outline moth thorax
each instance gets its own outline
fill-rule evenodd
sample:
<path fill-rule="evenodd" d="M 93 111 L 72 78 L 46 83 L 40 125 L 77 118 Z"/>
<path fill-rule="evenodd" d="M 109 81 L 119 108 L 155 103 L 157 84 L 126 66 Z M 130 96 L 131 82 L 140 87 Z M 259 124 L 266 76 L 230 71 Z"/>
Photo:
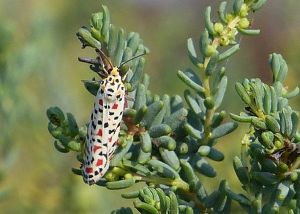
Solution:
<path fill-rule="evenodd" d="M 115 76 L 118 75 L 119 75 L 118 67 L 113 67 L 113 69 L 112 69 L 110 74 Z"/>

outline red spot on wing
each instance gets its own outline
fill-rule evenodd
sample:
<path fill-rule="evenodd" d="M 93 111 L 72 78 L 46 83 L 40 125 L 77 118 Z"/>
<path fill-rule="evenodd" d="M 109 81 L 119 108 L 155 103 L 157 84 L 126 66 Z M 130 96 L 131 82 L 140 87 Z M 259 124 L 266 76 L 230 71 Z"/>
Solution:
<path fill-rule="evenodd" d="M 101 146 L 94 146 L 93 148 L 93 152 L 97 152 L 96 151 L 101 148 Z"/>
<path fill-rule="evenodd" d="M 99 129 L 98 133 L 96 134 L 101 137 L 102 137 L 102 129 Z"/>
<path fill-rule="evenodd" d="M 101 98 L 99 101 L 99 105 L 102 106 L 103 106 L 103 100 Z"/>
<path fill-rule="evenodd" d="M 117 109 L 118 108 L 118 104 L 116 103 L 114 103 L 112 107 L 112 109 Z"/>
<path fill-rule="evenodd" d="M 109 140 L 109 142 L 112 142 L 112 137 L 110 137 Z"/>
<path fill-rule="evenodd" d="M 96 165 L 97 166 L 102 166 L 103 164 L 103 159 L 98 159 Z"/>
<path fill-rule="evenodd" d="M 92 173 L 93 173 L 93 168 L 89 167 L 88 166 L 85 170 L 85 172 L 89 174 Z"/>

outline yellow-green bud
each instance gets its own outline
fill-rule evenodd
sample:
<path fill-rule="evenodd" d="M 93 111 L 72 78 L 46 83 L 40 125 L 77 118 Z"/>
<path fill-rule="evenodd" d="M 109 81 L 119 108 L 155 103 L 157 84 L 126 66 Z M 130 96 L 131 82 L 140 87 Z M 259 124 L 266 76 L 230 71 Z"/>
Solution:
<path fill-rule="evenodd" d="M 127 172 L 125 170 L 119 167 L 113 167 L 112 172 L 113 173 L 117 175 L 123 175 Z"/>
<path fill-rule="evenodd" d="M 204 64 L 202 63 L 198 63 L 198 67 L 201 69 L 205 68 L 204 67 Z"/>
<path fill-rule="evenodd" d="M 212 109 L 214 106 L 214 101 L 212 97 L 208 97 L 204 100 L 204 104 L 207 109 Z"/>
<path fill-rule="evenodd" d="M 292 181 L 296 181 L 298 178 L 298 173 L 296 172 L 292 172 L 290 175 Z"/>
<path fill-rule="evenodd" d="M 230 33 L 229 31 L 227 35 L 229 40 L 235 40 L 235 37 L 237 33 L 236 34 L 237 30 L 235 28 L 233 29 L 231 29 Z"/>
<path fill-rule="evenodd" d="M 129 179 L 133 178 L 132 174 L 130 173 L 126 173 L 124 176 L 125 179 Z"/>
<path fill-rule="evenodd" d="M 206 51 L 206 56 L 210 57 L 210 56 L 214 55 L 215 51 L 216 53 L 216 48 L 212 45 L 208 45 Z"/>
<path fill-rule="evenodd" d="M 278 164 L 278 169 L 280 172 L 284 172 L 288 171 L 289 167 L 288 168 L 287 164 L 286 164 L 282 162 Z"/>
<path fill-rule="evenodd" d="M 220 23 L 218 22 L 214 24 L 214 29 L 217 33 L 221 33 L 224 29 L 223 25 Z"/>
<path fill-rule="evenodd" d="M 249 20 L 246 18 L 242 18 L 239 22 L 239 27 L 243 29 L 246 28 L 248 28 L 250 24 Z"/>
<path fill-rule="evenodd" d="M 106 180 L 109 181 L 113 181 L 117 180 L 117 176 L 111 172 L 107 172 L 105 175 Z"/>
<path fill-rule="evenodd" d="M 275 144 L 275 147 L 279 149 L 280 148 L 283 146 L 283 142 L 282 142 L 278 140 L 276 140 L 274 146 Z"/>
<path fill-rule="evenodd" d="M 223 46 L 227 46 L 230 42 L 230 41 L 227 36 L 222 36 L 220 39 L 220 45 Z"/>
<path fill-rule="evenodd" d="M 155 201 L 157 202 L 155 202 L 155 207 L 156 209 L 160 209 L 160 202 Z"/>
<path fill-rule="evenodd" d="M 226 21 L 229 22 L 234 19 L 234 16 L 231 14 L 226 14 Z"/>
<path fill-rule="evenodd" d="M 243 4 L 241 7 L 239 16 L 240 15 L 242 17 L 246 17 L 248 14 L 248 8 L 247 4 Z"/>

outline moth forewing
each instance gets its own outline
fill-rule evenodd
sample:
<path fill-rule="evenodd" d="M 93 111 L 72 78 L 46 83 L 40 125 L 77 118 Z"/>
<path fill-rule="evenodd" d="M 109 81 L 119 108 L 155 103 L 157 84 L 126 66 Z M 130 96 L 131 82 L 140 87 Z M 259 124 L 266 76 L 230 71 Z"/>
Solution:
<path fill-rule="evenodd" d="M 124 107 L 125 91 L 124 85 L 116 67 L 114 67 L 108 76 L 101 81 L 99 90 L 98 91 L 95 104 L 88 129 L 86 144 L 86 152 L 84 156 L 83 173 L 84 181 L 89 184 L 93 184 L 99 181 L 109 168 L 109 162 L 116 148 L 117 144 Z"/>
<path fill-rule="evenodd" d="M 100 63 L 105 75 L 100 83 L 100 86 L 97 93 L 95 102 L 87 132 L 86 141 L 84 151 L 82 169 L 82 173 L 84 182 L 91 185 L 97 183 L 102 178 L 109 168 L 110 161 L 115 150 L 116 150 L 125 103 L 125 87 L 123 81 L 124 81 L 119 72 L 119 67 L 113 67 L 110 59 L 100 50 L 96 50 L 100 58 Z M 136 56 L 129 60 L 125 61 L 122 65 L 138 57 Z"/>

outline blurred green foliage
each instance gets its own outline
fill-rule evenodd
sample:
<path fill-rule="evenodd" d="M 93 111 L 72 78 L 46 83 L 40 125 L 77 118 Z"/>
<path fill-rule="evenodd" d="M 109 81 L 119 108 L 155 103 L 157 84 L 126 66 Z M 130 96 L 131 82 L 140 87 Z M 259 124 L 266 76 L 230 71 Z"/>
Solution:
<path fill-rule="evenodd" d="M 117 207 L 128 206 L 126 202 L 107 191 L 96 188 L 86 188 L 79 176 L 74 176 L 69 168 L 74 165 L 72 157 L 68 159 L 57 153 L 50 143 L 50 137 L 46 128 L 47 121 L 45 115 L 46 108 L 54 103 L 76 114 L 78 122 L 83 123 L 89 114 L 93 97 L 83 90 L 80 80 L 87 78 L 86 66 L 77 62 L 77 57 L 82 54 L 75 33 L 80 25 L 84 25 L 92 12 L 98 11 L 101 2 L 109 6 L 115 24 L 140 33 L 152 53 L 147 58 L 146 72 L 152 77 L 150 88 L 155 92 L 182 93 L 184 86 L 176 77 L 176 71 L 189 65 L 185 46 L 187 37 L 199 38 L 199 26 L 204 6 L 213 3 L 209 0 L 203 1 L 192 0 L 184 1 L 142 1 L 138 0 L 118 1 L 98 1 L 94 0 L 82 1 L 41 1 L 1 0 L 0 5 L 0 129 L 1 178 L 0 189 L 8 193 L 0 202 L 1 212 L 6 213 L 107 213 L 120 201 Z M 263 8 L 263 12 L 256 15 L 253 25 L 262 28 L 261 36 L 243 39 L 241 52 L 230 60 L 228 67 L 229 83 L 228 97 L 235 98 L 224 103 L 225 109 L 230 106 L 230 111 L 237 112 L 242 105 L 234 102 L 237 98 L 233 83 L 246 77 L 259 77 L 270 82 L 272 75 L 262 72 L 269 69 L 265 62 L 270 52 L 280 52 L 288 62 L 290 70 L 286 83 L 292 88 L 300 81 L 299 68 L 300 43 L 299 38 L 300 29 L 298 23 L 300 17 L 298 10 L 300 3 L 292 0 L 274 0 Z M 227 168 L 217 169 L 221 176 L 236 181 L 236 177 L 232 168 L 232 160 L 234 155 L 238 154 L 239 146 L 237 139 L 241 139 L 241 134 L 235 133 L 217 146 L 225 152 Z M 212 189 L 218 184 L 210 182 L 206 186 Z M 299 96 L 292 103 L 299 106 Z"/>

